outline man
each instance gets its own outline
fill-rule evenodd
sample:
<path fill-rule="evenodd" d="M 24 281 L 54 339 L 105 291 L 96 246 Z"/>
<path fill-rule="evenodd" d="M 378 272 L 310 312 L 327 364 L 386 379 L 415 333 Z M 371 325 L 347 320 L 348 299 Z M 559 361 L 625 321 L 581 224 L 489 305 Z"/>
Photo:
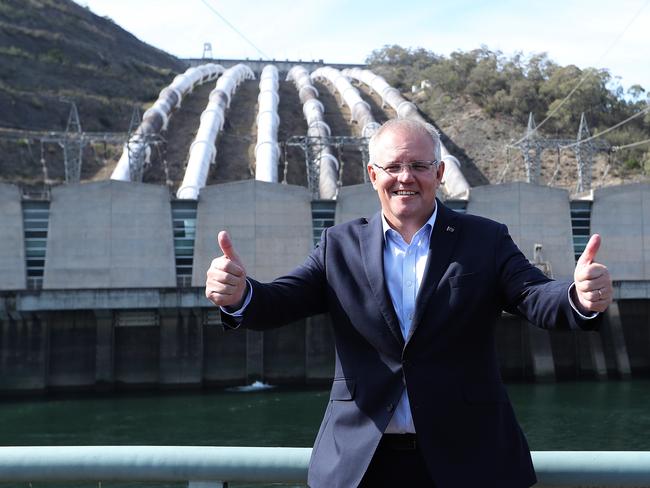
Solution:
<path fill-rule="evenodd" d="M 444 173 L 438 136 L 416 121 L 397 119 L 385 123 L 370 140 L 369 177 L 381 203 L 381 211 L 370 220 L 360 219 L 325 230 L 320 243 L 301 267 L 267 285 L 246 277 L 245 268 L 225 231 L 217 237 L 224 256 L 214 260 L 207 274 L 206 297 L 224 310 L 223 321 L 229 327 L 274 327 L 314 314 L 330 312 L 335 335 L 336 361 L 330 401 L 314 445 L 307 482 L 313 487 L 393 486 L 436 487 L 528 487 L 536 482 L 527 442 L 518 425 L 500 377 L 495 350 L 494 328 L 502 309 L 523 316 L 540 327 L 593 328 L 612 299 L 612 284 L 606 267 L 594 262 L 601 238 L 593 236 L 575 269 L 574 282 L 552 281 L 530 264 L 513 243 L 504 225 L 480 217 L 458 214 L 434 198 Z"/>

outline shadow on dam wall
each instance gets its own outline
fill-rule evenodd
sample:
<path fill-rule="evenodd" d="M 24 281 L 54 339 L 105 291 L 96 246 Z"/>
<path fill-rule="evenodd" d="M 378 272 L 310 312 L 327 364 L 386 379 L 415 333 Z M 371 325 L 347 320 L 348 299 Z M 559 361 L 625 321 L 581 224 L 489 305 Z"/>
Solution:
<path fill-rule="evenodd" d="M 6 318 L 0 322 L 0 390 L 5 394 L 54 391 L 103 391 L 137 389 L 217 388 L 229 385 L 243 385 L 259 380 L 272 384 L 308 385 L 329 383 L 333 374 L 334 344 L 328 315 L 317 316 L 265 332 L 238 330 L 224 330 L 215 309 L 180 309 L 142 310 L 135 312 L 113 311 L 69 311 L 28 314 L 20 318 Z M 600 332 L 542 331 L 514 316 L 504 315 L 497 326 L 497 346 L 503 378 L 514 381 L 565 380 L 603 377 L 594 347 L 594 343 L 601 343 L 605 368 L 604 377 L 618 378 L 615 354 L 610 338 L 607 322 Z M 631 300 L 619 302 L 633 376 L 648 376 L 650 368 L 646 345 L 650 337 L 649 318 L 650 307 L 646 301 Z M 546 356 L 539 354 L 540 343 L 550 345 Z"/>

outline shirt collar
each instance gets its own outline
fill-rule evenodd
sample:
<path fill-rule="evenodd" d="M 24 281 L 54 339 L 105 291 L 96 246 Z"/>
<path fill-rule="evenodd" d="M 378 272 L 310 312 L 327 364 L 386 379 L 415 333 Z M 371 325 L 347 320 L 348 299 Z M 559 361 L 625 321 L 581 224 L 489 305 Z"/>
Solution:
<path fill-rule="evenodd" d="M 436 200 L 436 204 L 433 212 L 429 219 L 425 223 L 416 233 L 416 234 L 420 232 L 425 227 L 429 226 L 428 230 L 428 234 L 429 240 L 436 220 L 438 207 L 439 207 L 437 199 Z M 381 215 L 382 221 L 382 225 L 384 240 L 386 240 L 387 232 L 390 230 L 396 232 L 388 223 L 382 211 Z"/>

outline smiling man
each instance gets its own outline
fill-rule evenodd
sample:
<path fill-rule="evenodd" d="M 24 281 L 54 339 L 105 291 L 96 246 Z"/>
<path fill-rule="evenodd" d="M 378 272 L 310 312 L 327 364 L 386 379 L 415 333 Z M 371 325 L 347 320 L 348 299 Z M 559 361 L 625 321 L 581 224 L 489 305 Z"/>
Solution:
<path fill-rule="evenodd" d="M 444 164 L 441 160 L 441 155 L 439 139 L 434 140 L 431 133 L 422 125 L 417 122 L 396 119 L 383 125 L 372 139 L 369 146 L 371 164 L 367 167 L 371 183 L 378 194 L 383 214 L 388 224 L 400 234 L 406 242 L 410 242 L 413 235 L 431 216 L 435 207 L 436 192 L 441 182 L 444 171 Z"/>
<path fill-rule="evenodd" d="M 326 311 L 331 315 L 336 344 L 335 369 L 329 402 L 312 451 L 308 481 L 310 487 L 466 487 L 523 488 L 536 482 L 527 442 L 516 420 L 501 379 L 496 358 L 494 328 L 503 309 L 544 328 L 594 328 L 612 299 L 612 284 L 606 267 L 595 262 L 601 238 L 593 235 L 576 267 L 573 281 L 552 281 L 529 263 L 510 238 L 506 226 L 477 216 L 457 214 L 435 198 L 444 173 L 438 134 L 416 121 L 397 119 L 385 123 L 371 139 L 368 172 L 382 208 L 371 220 L 359 219 L 324 230 L 320 242 L 302 266 L 270 283 L 260 283 L 249 277 L 226 232 L 219 232 L 218 241 L 224 256 L 214 259 L 207 273 L 206 297 L 222 309 L 222 320 L 227 327 L 271 328 Z"/>

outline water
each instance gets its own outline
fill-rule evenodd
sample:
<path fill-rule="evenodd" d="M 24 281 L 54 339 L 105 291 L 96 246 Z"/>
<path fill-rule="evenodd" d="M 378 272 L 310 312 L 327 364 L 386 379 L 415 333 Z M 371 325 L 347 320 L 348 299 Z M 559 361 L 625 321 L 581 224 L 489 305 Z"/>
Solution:
<path fill-rule="evenodd" d="M 252 388 L 244 391 L 231 390 L 214 392 L 129 394 L 106 397 L 53 397 L 37 400 L 1 400 L 0 405 L 0 445 L 180 445 L 283 446 L 308 447 L 312 445 L 328 399 L 328 391 L 320 389 Z M 532 450 L 650 450 L 650 381 L 561 383 L 537 385 L 533 384 L 512 384 L 507 387 L 519 420 L 528 438 Z"/>
<path fill-rule="evenodd" d="M 509 385 L 508 390 L 518 418 L 533 450 L 650 450 L 650 381 L 640 381 L 562 383 L 543 385 L 533 385 L 525 384 Z"/>
<path fill-rule="evenodd" d="M 312 444 L 328 398 L 328 392 L 321 390 L 291 390 L 275 388 L 245 392 L 229 391 L 209 393 L 178 393 L 76 398 L 69 397 L 30 401 L 5 401 L 0 404 L 0 445 L 176 445 L 285 446 L 308 447 Z"/>

